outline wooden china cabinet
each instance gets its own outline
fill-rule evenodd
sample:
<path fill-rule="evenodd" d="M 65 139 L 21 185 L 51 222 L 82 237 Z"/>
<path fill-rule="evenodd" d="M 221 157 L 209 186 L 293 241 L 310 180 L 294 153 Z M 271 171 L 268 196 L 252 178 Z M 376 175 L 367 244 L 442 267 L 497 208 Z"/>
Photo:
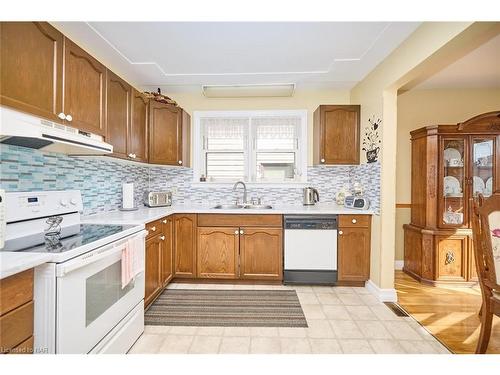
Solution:
<path fill-rule="evenodd" d="M 474 198 L 480 192 L 486 197 L 500 189 L 500 110 L 476 116 L 458 125 L 436 125 L 424 127 L 411 132 L 412 154 L 412 190 L 411 223 L 404 226 L 405 239 L 404 272 L 425 283 L 433 285 L 447 285 L 468 286 L 477 281 L 473 252 L 471 213 Z"/>

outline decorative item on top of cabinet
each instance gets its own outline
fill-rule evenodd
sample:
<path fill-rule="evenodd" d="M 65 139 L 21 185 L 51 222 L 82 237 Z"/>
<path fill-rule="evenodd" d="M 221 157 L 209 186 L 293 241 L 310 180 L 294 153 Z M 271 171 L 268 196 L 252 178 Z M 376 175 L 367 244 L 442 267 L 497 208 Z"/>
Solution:
<path fill-rule="evenodd" d="M 105 136 L 106 132 L 105 111 L 106 67 L 66 37 L 64 37 L 64 84 L 63 107 L 62 111 L 65 115 L 65 121 L 68 125 L 81 130 Z"/>
<path fill-rule="evenodd" d="M 128 130 L 130 126 L 130 122 L 131 118 L 130 114 L 132 90 L 131 86 L 115 74 L 109 70 L 107 71 L 106 104 L 106 141 L 113 145 L 113 155 L 122 158 L 127 158 L 128 145 L 127 141 L 129 137 Z"/>
<path fill-rule="evenodd" d="M 338 282 L 364 282 L 368 280 L 370 275 L 370 253 L 371 231 L 371 215 L 339 215 L 338 246 Z"/>
<path fill-rule="evenodd" d="M 33 268 L 14 275 L 0 279 L 0 353 L 33 354 L 34 307 L 33 298 L 34 272 Z"/>
<path fill-rule="evenodd" d="M 176 214 L 174 217 L 173 232 L 174 230 L 174 276 L 177 278 L 195 278 L 197 274 L 196 267 L 196 238 L 197 216 L 196 214 Z"/>
<path fill-rule="evenodd" d="M 412 153 L 412 169 L 411 173 L 412 189 L 411 219 L 410 224 L 404 225 L 405 239 L 405 262 L 403 270 L 411 276 L 422 282 L 433 285 L 472 286 L 478 281 L 475 271 L 472 243 L 471 214 L 473 198 L 479 193 L 488 196 L 500 188 L 500 111 L 482 114 L 457 125 L 434 125 L 421 128 L 411 132 Z"/>
<path fill-rule="evenodd" d="M 149 122 L 149 162 L 153 164 L 160 164 L 184 166 L 190 167 L 190 116 L 181 108 L 166 104 L 154 101 L 150 101 L 149 108 L 150 113 Z"/>
<path fill-rule="evenodd" d="M 148 110 L 149 100 L 137 90 L 133 89 L 132 96 L 131 115 L 130 128 L 128 132 L 127 145 L 127 156 L 136 161 L 148 162 L 148 157 L 147 147 L 148 145 L 147 139 L 148 123 Z"/>
<path fill-rule="evenodd" d="M 314 113 L 313 130 L 313 164 L 318 165 L 341 164 L 359 164 L 360 142 L 360 105 L 320 105 Z"/>
<path fill-rule="evenodd" d="M 0 83 L 0 104 L 54 121 L 61 122 L 59 115 L 62 111 L 63 57 L 63 35 L 47 22 L 0 22 Z"/>

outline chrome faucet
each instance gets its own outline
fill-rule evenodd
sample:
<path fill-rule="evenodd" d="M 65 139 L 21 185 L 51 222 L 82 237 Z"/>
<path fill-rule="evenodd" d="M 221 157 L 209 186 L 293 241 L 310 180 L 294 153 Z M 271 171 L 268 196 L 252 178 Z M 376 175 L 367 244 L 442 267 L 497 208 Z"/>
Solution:
<path fill-rule="evenodd" d="M 233 192 L 235 191 L 238 186 L 239 185 L 241 184 L 242 185 L 244 190 L 243 193 L 243 202 L 241 203 L 246 204 L 247 202 L 247 189 L 246 184 L 242 181 L 238 181 L 234 184 L 233 188 Z"/>

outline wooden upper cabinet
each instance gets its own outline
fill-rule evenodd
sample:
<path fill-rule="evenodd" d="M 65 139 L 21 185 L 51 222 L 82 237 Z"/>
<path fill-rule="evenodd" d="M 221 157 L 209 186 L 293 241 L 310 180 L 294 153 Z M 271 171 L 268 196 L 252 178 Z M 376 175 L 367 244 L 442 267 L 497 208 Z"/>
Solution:
<path fill-rule="evenodd" d="M 340 164 L 359 164 L 360 146 L 360 105 L 321 105 L 314 113 L 313 138 L 313 162 L 315 165 Z"/>
<path fill-rule="evenodd" d="M 44 22 L 0 22 L 0 68 L 1 72 L 0 81 L 0 103 L 15 109 L 56 121 L 61 121 L 57 115 L 62 112 L 62 77 L 63 55 L 63 35 L 48 23 Z"/>
<path fill-rule="evenodd" d="M 63 111 L 66 116 L 67 125 L 77 128 L 77 129 L 101 135 L 106 136 L 105 109 L 106 75 L 106 67 L 70 40 L 64 37 L 64 82 Z"/>
<path fill-rule="evenodd" d="M 149 101 L 141 93 L 134 89 L 133 88 L 132 97 L 132 117 L 128 134 L 128 147 L 127 145 L 128 154 L 132 154 L 134 155 L 133 159 L 139 161 L 148 162 L 147 143 L 148 108 Z"/>
<path fill-rule="evenodd" d="M 197 252 L 197 274 L 199 278 L 215 278 L 234 279 L 238 278 L 239 237 L 239 228 L 235 227 L 231 228 L 223 227 L 198 227 Z"/>
<path fill-rule="evenodd" d="M 149 163 L 158 164 L 190 166 L 189 154 L 190 150 L 189 144 L 190 140 L 190 116 L 181 108 L 159 102 L 151 101 L 150 106 L 149 131 Z"/>
<path fill-rule="evenodd" d="M 113 155 L 123 158 L 128 158 L 127 147 L 128 129 L 129 129 L 131 117 L 130 114 L 132 90 L 131 86 L 115 74 L 108 70 L 107 74 L 106 125 L 106 141 L 113 145 Z"/>
<path fill-rule="evenodd" d="M 196 277 L 196 214 L 177 214 L 174 218 L 174 252 L 175 266 L 174 271 L 175 277 L 193 278 Z"/>
<path fill-rule="evenodd" d="M 282 233 L 282 229 L 264 228 L 252 228 L 246 227 L 241 229 L 240 234 L 240 279 L 247 279 L 272 280 L 282 280 L 283 262 Z"/>

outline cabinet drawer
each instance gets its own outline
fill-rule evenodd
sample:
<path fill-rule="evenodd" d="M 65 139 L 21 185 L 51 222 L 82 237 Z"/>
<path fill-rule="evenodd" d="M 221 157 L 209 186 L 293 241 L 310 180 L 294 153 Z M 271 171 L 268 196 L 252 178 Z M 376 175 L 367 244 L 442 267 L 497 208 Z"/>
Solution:
<path fill-rule="evenodd" d="M 162 233 L 162 223 L 161 219 L 146 224 L 145 227 L 145 228 L 148 232 L 147 239 L 151 238 L 161 233 Z"/>
<path fill-rule="evenodd" d="M 339 218 L 339 227 L 368 227 L 370 226 L 371 216 L 369 215 L 340 215 Z"/>
<path fill-rule="evenodd" d="M 9 351 L 33 335 L 33 313 L 34 305 L 32 300 L 26 304 L 0 317 L 0 344 L 1 352 L 5 352 Z"/>
<path fill-rule="evenodd" d="M 198 226 L 206 226 L 211 227 L 215 226 L 246 227 L 250 226 L 265 227 L 282 227 L 282 215 L 274 215 L 244 214 L 198 214 Z"/>
<path fill-rule="evenodd" d="M 33 277 L 34 273 L 33 268 L 0 280 L 0 316 L 1 316 L 14 309 L 32 300 L 33 298 Z"/>

